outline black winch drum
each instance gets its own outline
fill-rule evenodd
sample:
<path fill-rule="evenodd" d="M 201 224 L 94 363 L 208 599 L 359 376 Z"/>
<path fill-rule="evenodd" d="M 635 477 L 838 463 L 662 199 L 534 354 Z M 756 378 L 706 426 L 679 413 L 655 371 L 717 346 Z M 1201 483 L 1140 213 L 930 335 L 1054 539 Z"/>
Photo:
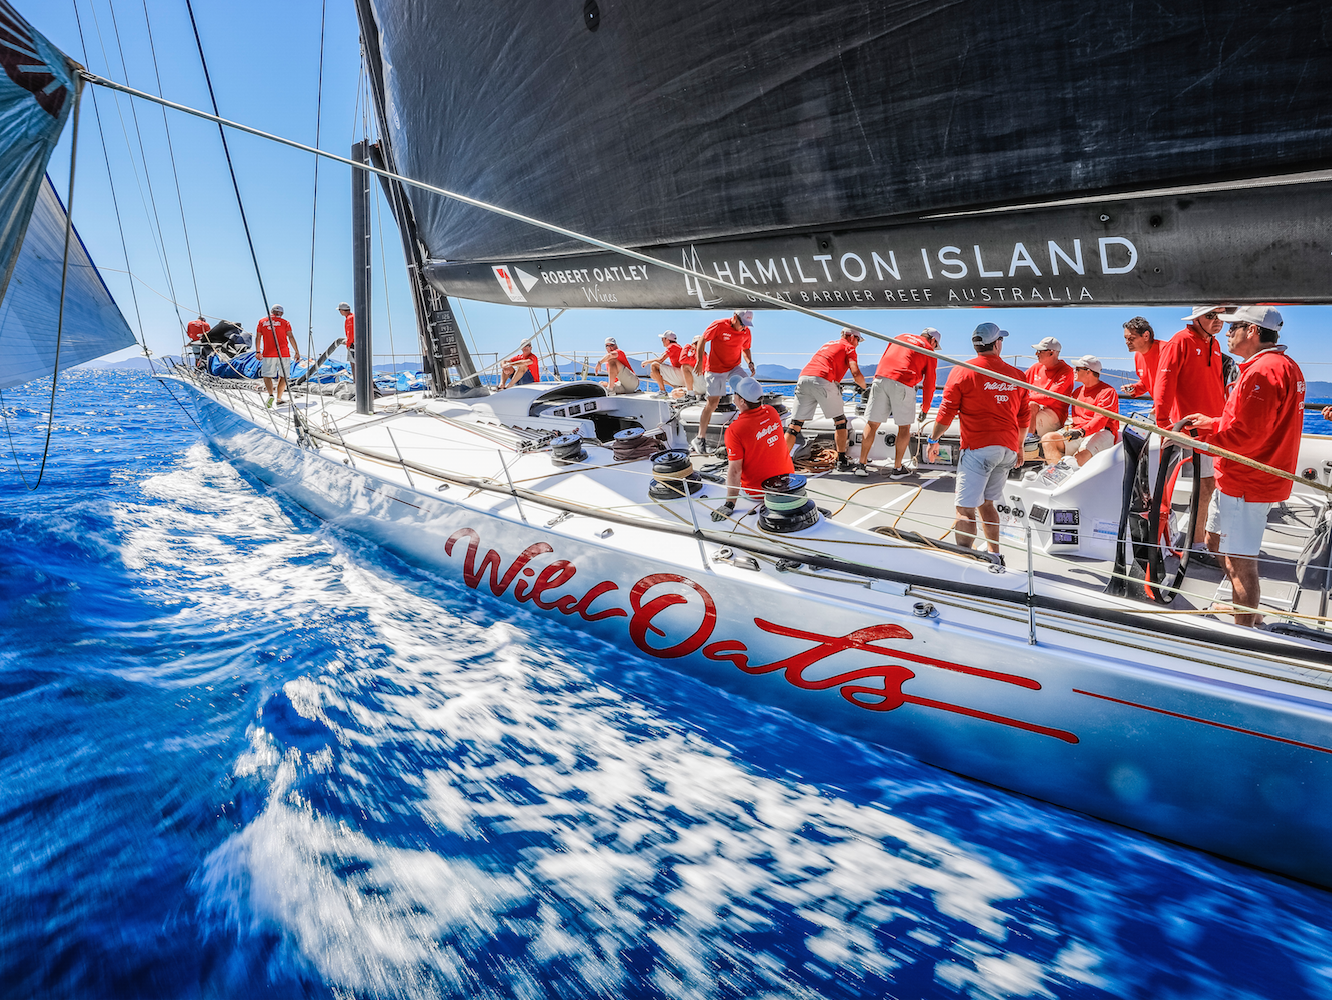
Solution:
<path fill-rule="evenodd" d="M 582 436 L 573 432 L 557 437 L 551 441 L 552 458 L 556 465 L 565 465 L 576 464 L 586 460 L 588 456 L 586 451 L 582 446 Z"/>
<path fill-rule="evenodd" d="M 763 530 L 775 533 L 789 533 L 807 529 L 819 521 L 819 512 L 815 502 L 805 495 L 807 480 L 803 475 L 792 473 L 771 477 L 763 482 L 764 500 L 759 512 L 759 526 Z"/>
<path fill-rule="evenodd" d="M 678 499 L 687 493 L 694 493 L 702 489 L 703 484 L 694 470 L 687 451 L 680 449 L 661 451 L 653 456 L 653 480 L 648 491 L 650 497 L 657 500 Z"/>

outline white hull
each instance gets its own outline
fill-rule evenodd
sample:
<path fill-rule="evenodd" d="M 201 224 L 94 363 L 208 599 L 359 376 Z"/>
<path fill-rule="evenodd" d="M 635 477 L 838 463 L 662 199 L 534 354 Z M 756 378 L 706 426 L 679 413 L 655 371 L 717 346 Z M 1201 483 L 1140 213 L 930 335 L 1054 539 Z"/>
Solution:
<path fill-rule="evenodd" d="M 1039 583 L 1042 605 L 1029 620 L 1026 572 L 993 573 L 979 560 L 908 546 L 829 519 L 798 535 L 761 537 L 754 569 L 722 557 L 727 539 L 706 517 L 721 493 L 714 485 L 692 499 L 645 504 L 649 462 L 612 465 L 600 454 L 573 468 L 553 466 L 550 451 L 506 451 L 466 428 L 468 403 L 433 401 L 434 417 L 413 411 L 357 418 L 346 404 L 319 399 L 309 404 L 305 419 L 333 432 L 301 444 L 292 428 L 235 389 L 220 390 L 187 378 L 203 428 L 216 447 L 239 466 L 316 514 L 532 614 L 585 630 L 724 689 L 963 774 L 1294 877 L 1332 886 L 1332 804 L 1322 790 L 1332 785 L 1332 658 L 1320 648 L 1194 618 L 1192 636 L 1154 631 L 1131 616 L 1143 606 L 1068 584 Z M 859 561 L 875 572 L 781 571 L 761 549 L 767 543 Z M 448 476 L 517 483 L 528 499 L 443 482 L 422 468 Z"/>

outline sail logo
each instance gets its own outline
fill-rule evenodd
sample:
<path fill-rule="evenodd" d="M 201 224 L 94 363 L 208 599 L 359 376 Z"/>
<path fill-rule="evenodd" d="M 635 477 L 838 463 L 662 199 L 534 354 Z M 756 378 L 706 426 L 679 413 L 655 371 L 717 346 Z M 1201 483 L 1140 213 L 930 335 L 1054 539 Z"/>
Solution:
<path fill-rule="evenodd" d="M 492 266 L 492 270 L 501 287 L 505 292 L 510 300 L 516 303 L 525 303 L 527 300 L 519 286 L 514 273 L 517 270 L 501 265 Z"/>
<path fill-rule="evenodd" d="M 68 88 L 52 70 L 38 52 L 31 29 L 8 4 L 0 1 L 0 65 L 15 84 L 33 94 L 39 106 L 53 117 L 59 117 L 68 95 Z"/>

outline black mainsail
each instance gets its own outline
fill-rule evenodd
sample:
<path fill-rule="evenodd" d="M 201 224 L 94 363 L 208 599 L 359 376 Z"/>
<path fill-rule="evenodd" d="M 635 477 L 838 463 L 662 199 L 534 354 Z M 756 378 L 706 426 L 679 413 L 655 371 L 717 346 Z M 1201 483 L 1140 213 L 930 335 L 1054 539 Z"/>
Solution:
<path fill-rule="evenodd" d="M 1324 4 L 1065 2 L 976 3 L 777 0 L 729 5 L 608 0 L 474 4 L 370 0 L 361 25 L 386 97 L 382 128 L 402 173 L 802 304 L 860 307 L 965 305 L 1160 304 L 1216 298 L 1332 302 L 1332 243 L 1322 225 L 1332 207 L 1332 18 Z M 738 293 L 598 252 L 546 232 L 414 189 L 409 193 L 430 281 L 452 295 L 542 306 L 727 307 L 744 299 Z"/>

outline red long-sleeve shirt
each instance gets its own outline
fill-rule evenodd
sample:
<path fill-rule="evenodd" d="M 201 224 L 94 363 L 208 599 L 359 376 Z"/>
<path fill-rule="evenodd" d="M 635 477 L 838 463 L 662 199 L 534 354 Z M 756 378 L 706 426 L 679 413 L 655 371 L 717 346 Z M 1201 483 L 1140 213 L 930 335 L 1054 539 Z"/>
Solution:
<path fill-rule="evenodd" d="M 345 319 L 344 325 L 345 337 L 345 345 L 348 350 L 354 349 L 355 329 L 354 314 L 349 314 Z"/>
<path fill-rule="evenodd" d="M 1025 380 L 1041 388 L 1047 388 L 1065 395 L 1072 395 L 1074 384 L 1074 369 L 1061 359 L 1051 368 L 1047 368 L 1039 360 L 1025 372 Z M 1069 404 L 1040 393 L 1030 393 L 1030 401 L 1052 410 L 1061 425 L 1066 419 L 1068 414 Z"/>
<path fill-rule="evenodd" d="M 984 354 L 971 358 L 971 363 L 987 370 L 986 375 L 956 366 L 950 374 L 936 419 L 936 427 L 949 425 L 956 414 L 961 419 L 960 435 L 962 449 L 977 449 L 997 444 L 1016 451 L 1020 449 L 1027 422 L 1028 390 L 1009 380 L 1023 380 L 1024 374 L 995 354 Z"/>
<path fill-rule="evenodd" d="M 875 372 L 875 377 L 886 377 L 908 387 L 914 387 L 923 381 L 922 394 L 922 405 L 927 408 L 931 406 L 937 378 L 937 363 L 936 359 L 896 344 L 889 344 L 881 357 Z M 902 334 L 897 336 L 897 340 L 927 349 L 933 349 L 933 345 L 925 336 L 914 334 Z"/>
<path fill-rule="evenodd" d="M 1089 437 L 1103 429 L 1110 430 L 1116 442 L 1119 440 L 1120 426 L 1118 422 L 1109 417 L 1073 404 L 1071 408 L 1073 426 Z M 1119 413 L 1118 394 L 1114 386 L 1104 382 L 1098 382 L 1096 386 L 1090 389 L 1085 385 L 1077 385 L 1072 394 L 1075 398 Z"/>
<path fill-rule="evenodd" d="M 1226 405 L 1222 366 L 1222 351 L 1217 339 L 1207 337 L 1191 323 L 1161 347 L 1153 396 L 1156 406 L 1158 422 L 1163 426 L 1168 426 L 1193 413 L 1201 413 L 1212 417 L 1220 416 Z M 1199 431 L 1199 440 L 1209 440 L 1209 432 Z"/>
<path fill-rule="evenodd" d="M 211 328 L 210 324 L 201 319 L 196 319 L 189 322 L 186 329 L 187 334 L 191 342 L 198 342 L 204 334 L 208 333 Z"/>
<path fill-rule="evenodd" d="M 1298 365 L 1285 354 L 1286 346 L 1269 347 L 1240 363 L 1240 375 L 1225 403 L 1220 422 L 1209 439 L 1212 444 L 1287 472 L 1295 473 L 1303 424 L 1303 408 L 1306 386 L 1304 375 Z M 1215 461 L 1217 488 L 1229 496 L 1240 497 L 1249 502 L 1275 502 L 1287 499 L 1292 491 L 1292 482 L 1218 456 Z"/>

